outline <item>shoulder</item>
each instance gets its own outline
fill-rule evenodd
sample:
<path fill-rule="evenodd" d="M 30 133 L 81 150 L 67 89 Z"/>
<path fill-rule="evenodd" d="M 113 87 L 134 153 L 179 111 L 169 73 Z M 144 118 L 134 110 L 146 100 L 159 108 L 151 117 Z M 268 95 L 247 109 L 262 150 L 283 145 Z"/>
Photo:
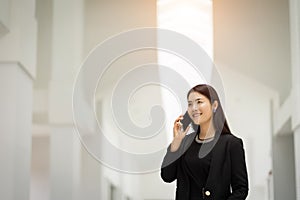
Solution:
<path fill-rule="evenodd" d="M 224 133 L 220 135 L 219 141 L 222 142 L 229 143 L 231 145 L 243 145 L 243 143 L 242 139 L 236 136 L 231 133 Z"/>
<path fill-rule="evenodd" d="M 225 140 L 236 141 L 243 140 L 239 137 L 238 137 L 231 133 L 222 133 L 220 136 L 220 138 L 224 139 Z"/>

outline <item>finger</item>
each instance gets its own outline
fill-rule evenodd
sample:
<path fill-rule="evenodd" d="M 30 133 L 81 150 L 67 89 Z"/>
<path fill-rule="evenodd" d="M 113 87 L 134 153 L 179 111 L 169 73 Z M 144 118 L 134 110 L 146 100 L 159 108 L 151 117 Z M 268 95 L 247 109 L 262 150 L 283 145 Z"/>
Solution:
<path fill-rule="evenodd" d="M 183 115 L 181 115 L 175 120 L 173 130 L 173 137 L 175 137 L 181 129 L 183 124 L 182 124 L 180 120 L 184 119 L 183 118 Z"/>
<path fill-rule="evenodd" d="M 175 137 L 178 133 L 179 125 L 176 123 L 175 122 L 173 129 L 173 137 Z"/>
<path fill-rule="evenodd" d="M 179 122 L 178 122 L 174 125 L 173 130 L 173 135 L 174 137 L 178 135 L 178 134 L 182 132 L 181 130 L 182 128 L 182 124 Z"/>
<path fill-rule="evenodd" d="M 176 122 L 176 124 L 175 124 L 173 129 L 177 131 L 181 129 L 182 127 L 182 123 L 180 122 Z"/>
<path fill-rule="evenodd" d="M 181 115 L 175 120 L 174 125 L 177 121 L 178 122 L 183 119 L 183 115 Z"/>

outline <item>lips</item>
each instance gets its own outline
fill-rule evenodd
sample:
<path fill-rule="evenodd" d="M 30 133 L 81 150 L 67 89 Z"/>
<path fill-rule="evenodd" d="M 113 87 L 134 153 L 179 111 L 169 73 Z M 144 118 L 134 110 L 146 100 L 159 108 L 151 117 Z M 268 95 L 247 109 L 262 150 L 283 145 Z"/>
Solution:
<path fill-rule="evenodd" d="M 195 113 L 192 115 L 194 119 L 195 118 L 196 118 L 201 116 L 203 114 L 201 113 Z"/>

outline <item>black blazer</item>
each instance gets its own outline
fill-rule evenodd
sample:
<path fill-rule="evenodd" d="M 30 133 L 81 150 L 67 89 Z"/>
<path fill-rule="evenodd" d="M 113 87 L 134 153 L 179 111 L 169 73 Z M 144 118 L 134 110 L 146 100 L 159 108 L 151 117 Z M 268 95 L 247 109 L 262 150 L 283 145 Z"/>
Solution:
<path fill-rule="evenodd" d="M 207 181 L 205 187 L 199 193 L 204 199 L 211 200 L 245 200 L 248 194 L 248 178 L 245 160 L 245 155 L 242 140 L 239 138 L 231 134 L 219 134 L 213 142 L 210 142 L 210 147 L 212 150 L 212 155 L 211 164 Z M 172 182 L 177 179 L 176 200 L 189 200 L 189 178 L 185 169 L 183 171 L 183 161 L 182 156 L 195 138 L 197 133 L 193 133 L 186 136 L 183 140 L 179 149 L 175 152 L 170 152 L 170 145 L 168 148 L 161 167 L 161 177 L 166 182 Z"/>

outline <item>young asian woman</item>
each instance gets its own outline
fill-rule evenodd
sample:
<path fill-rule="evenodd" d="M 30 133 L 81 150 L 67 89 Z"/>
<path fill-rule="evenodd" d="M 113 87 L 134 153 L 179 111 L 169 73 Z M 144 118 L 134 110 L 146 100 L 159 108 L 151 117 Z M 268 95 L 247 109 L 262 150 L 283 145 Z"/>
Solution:
<path fill-rule="evenodd" d="M 187 94 L 188 108 L 188 118 L 190 118 L 192 126 L 183 129 L 182 119 L 184 121 L 182 114 L 175 120 L 173 130 L 173 139 L 167 150 L 167 152 L 162 163 L 161 172 L 161 176 L 164 181 L 169 183 L 176 180 L 176 200 L 245 200 L 248 194 L 248 179 L 244 148 L 242 139 L 233 135 L 230 130 L 216 90 L 212 86 L 205 84 L 194 86 Z M 188 134 L 190 127 L 193 127 L 194 132 Z"/>

